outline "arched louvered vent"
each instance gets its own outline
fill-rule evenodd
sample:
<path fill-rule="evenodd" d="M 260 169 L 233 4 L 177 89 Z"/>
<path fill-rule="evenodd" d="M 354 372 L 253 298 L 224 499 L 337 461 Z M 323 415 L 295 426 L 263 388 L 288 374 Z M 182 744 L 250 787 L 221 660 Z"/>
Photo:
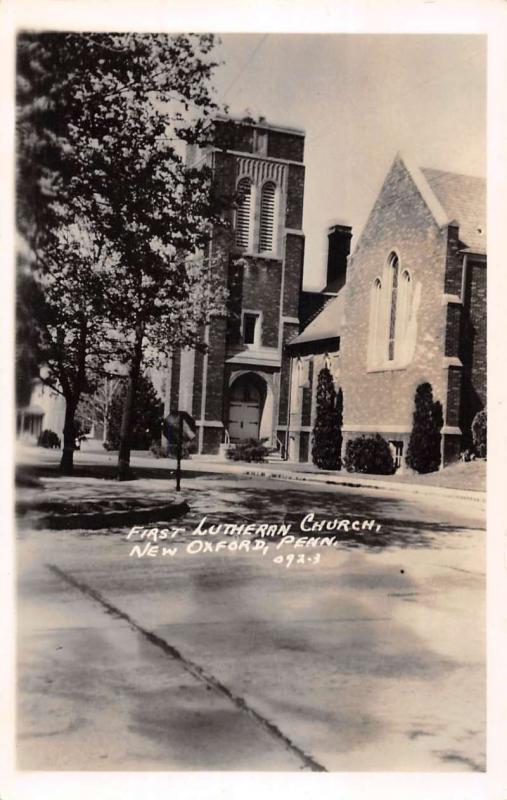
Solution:
<path fill-rule="evenodd" d="M 238 198 L 238 205 L 236 213 L 235 239 L 237 246 L 244 248 L 248 248 L 250 243 L 251 197 L 251 183 L 249 178 L 243 178 L 239 183 L 237 188 Z"/>
<path fill-rule="evenodd" d="M 261 196 L 260 221 L 259 248 L 261 252 L 266 251 L 271 252 L 273 248 L 274 220 L 275 200 L 275 184 L 270 182 L 263 185 Z"/>

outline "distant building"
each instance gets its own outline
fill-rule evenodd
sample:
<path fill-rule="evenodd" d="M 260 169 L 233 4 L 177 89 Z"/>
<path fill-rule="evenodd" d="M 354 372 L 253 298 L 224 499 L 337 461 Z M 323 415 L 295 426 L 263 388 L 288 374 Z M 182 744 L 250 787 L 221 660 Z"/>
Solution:
<path fill-rule="evenodd" d="M 293 377 L 291 401 L 290 442 L 291 457 L 305 462 L 309 457 L 309 438 L 315 417 L 317 373 L 327 363 L 344 398 L 344 449 L 348 439 L 378 432 L 390 442 L 397 464 L 402 467 L 411 430 L 416 386 L 427 380 L 432 385 L 434 396 L 443 406 L 442 452 L 443 464 L 453 460 L 471 443 L 471 423 L 476 412 L 486 406 L 486 235 L 485 180 L 432 169 L 421 169 L 398 155 L 388 174 L 347 267 L 346 283 L 323 309 L 289 345 Z"/>
<path fill-rule="evenodd" d="M 62 438 L 65 413 L 65 401 L 62 395 L 36 380 L 32 393 L 29 405 L 16 409 L 16 434 L 19 439 L 30 444 L 36 443 L 40 433 L 44 430 L 51 430 Z"/>

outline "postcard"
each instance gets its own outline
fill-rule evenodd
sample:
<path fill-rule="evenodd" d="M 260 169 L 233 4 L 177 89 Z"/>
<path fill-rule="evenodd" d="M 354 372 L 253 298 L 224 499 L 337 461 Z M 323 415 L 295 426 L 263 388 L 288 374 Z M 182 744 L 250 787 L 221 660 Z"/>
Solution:
<path fill-rule="evenodd" d="M 505 789 L 499 728 L 505 709 L 501 694 L 503 561 L 499 509 L 502 380 L 499 338 L 505 277 L 498 273 L 502 114 L 501 91 L 488 63 L 500 58 L 505 14 L 465 6 L 458 31 L 444 9 L 423 3 L 403 25 L 401 6 L 385 4 L 386 19 L 356 3 L 351 20 L 340 21 L 338 11 L 297 6 L 293 25 L 279 2 L 269 4 L 266 22 L 220 4 L 214 20 L 210 9 L 126 4 L 124 18 L 102 3 L 6 6 L 6 49 L 13 67 L 6 106 L 13 124 L 7 181 L 13 185 L 5 240 L 13 255 L 11 331 L 15 331 L 13 464 L 15 516 L 11 540 L 12 623 L 4 636 L 13 667 L 6 713 L 5 797 L 151 797 L 170 790 L 185 798 L 291 793 L 296 796 L 498 798 Z"/>

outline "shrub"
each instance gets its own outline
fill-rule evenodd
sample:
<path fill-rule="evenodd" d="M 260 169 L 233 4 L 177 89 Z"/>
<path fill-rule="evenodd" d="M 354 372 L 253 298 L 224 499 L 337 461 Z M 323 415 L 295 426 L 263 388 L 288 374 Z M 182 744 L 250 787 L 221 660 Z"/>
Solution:
<path fill-rule="evenodd" d="M 256 439 L 252 438 L 243 440 L 237 443 L 235 447 L 227 450 L 227 458 L 237 461 L 258 462 L 263 462 L 268 454 L 269 451 L 262 442 L 266 440 L 260 441 Z"/>
<path fill-rule="evenodd" d="M 113 443 L 109 441 L 105 441 L 104 443 L 103 441 L 103 446 L 106 451 L 113 451 L 118 448 L 116 447 L 118 446 L 115 447 L 114 443 Z"/>
<path fill-rule="evenodd" d="M 347 442 L 346 452 L 344 461 L 344 465 L 348 472 L 353 472 L 376 474 L 393 474 L 395 470 L 394 462 L 388 442 L 378 434 L 372 437 L 362 436 Z"/>
<path fill-rule="evenodd" d="M 341 390 L 336 394 L 331 373 L 327 367 L 319 371 L 317 389 L 317 407 L 315 424 L 313 430 L 312 459 L 314 464 L 321 469 L 336 470 L 341 468 L 342 427 L 343 397 Z"/>
<path fill-rule="evenodd" d="M 51 430 L 47 429 L 40 433 L 38 438 L 37 445 L 41 447 L 52 449 L 59 449 L 61 446 L 61 441 L 57 434 Z"/>
<path fill-rule="evenodd" d="M 472 423 L 472 434 L 474 446 L 478 456 L 481 458 L 487 458 L 487 412 L 485 409 L 478 412 L 475 416 Z"/>
<path fill-rule="evenodd" d="M 426 382 L 419 385 L 416 390 L 415 397 L 415 409 L 413 415 L 413 426 L 407 450 L 406 461 L 409 467 L 420 473 L 426 473 L 438 470 L 441 460 L 441 430 L 443 422 L 441 402 L 433 401 L 432 385 Z"/>

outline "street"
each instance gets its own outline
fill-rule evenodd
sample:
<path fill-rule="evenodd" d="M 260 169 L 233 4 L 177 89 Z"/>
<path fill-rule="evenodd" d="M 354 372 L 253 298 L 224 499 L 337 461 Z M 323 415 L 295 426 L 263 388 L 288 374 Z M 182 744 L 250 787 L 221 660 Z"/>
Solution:
<path fill-rule="evenodd" d="M 481 503 L 433 496 L 403 497 L 371 490 L 288 483 L 228 475 L 188 474 L 181 494 L 191 510 L 177 519 L 144 526 L 172 531 L 168 540 L 131 534 L 131 525 L 90 530 L 85 525 L 53 530 L 41 522 L 45 512 L 102 514 L 113 509 L 158 506 L 174 498 L 172 480 L 142 477 L 131 484 L 89 477 L 42 477 L 43 489 L 26 487 L 17 492 L 21 507 L 18 530 L 18 767 L 33 770 L 167 770 L 458 771 L 485 770 L 485 573 L 484 510 Z M 292 542 L 256 534 L 198 536 L 193 532 L 206 516 L 204 527 L 221 524 L 291 526 Z M 319 535 L 336 537 L 329 547 L 297 541 L 314 536 L 300 529 L 302 519 L 310 513 L 336 527 Z M 227 542 L 220 548 L 203 542 Z M 159 547 L 149 556 L 146 545 Z"/>

